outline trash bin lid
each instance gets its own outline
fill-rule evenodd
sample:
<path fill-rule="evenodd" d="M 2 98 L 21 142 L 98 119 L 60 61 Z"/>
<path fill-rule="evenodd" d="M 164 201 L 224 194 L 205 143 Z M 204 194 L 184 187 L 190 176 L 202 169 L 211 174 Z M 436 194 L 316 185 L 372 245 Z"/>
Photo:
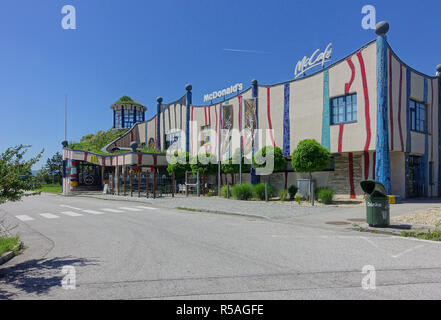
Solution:
<path fill-rule="evenodd" d="M 387 196 L 387 192 L 384 186 L 381 182 L 374 180 L 366 180 L 360 182 L 360 185 L 363 191 L 372 197 L 376 197 L 383 198 Z"/>

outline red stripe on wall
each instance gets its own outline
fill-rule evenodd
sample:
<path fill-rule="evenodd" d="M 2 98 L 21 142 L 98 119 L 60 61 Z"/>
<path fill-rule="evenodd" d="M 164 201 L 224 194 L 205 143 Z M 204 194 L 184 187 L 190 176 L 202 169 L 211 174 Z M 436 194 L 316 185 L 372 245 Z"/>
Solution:
<path fill-rule="evenodd" d="M 101 157 L 102 161 L 102 166 L 105 166 L 106 164 L 105 157 Z"/>
<path fill-rule="evenodd" d="M 116 156 L 116 166 L 120 165 L 119 164 L 119 156 Z"/>
<path fill-rule="evenodd" d="M 357 52 L 357 56 L 360 64 L 362 76 L 363 88 L 364 92 L 365 108 L 366 130 L 366 141 L 364 149 L 365 151 L 369 150 L 371 139 L 370 115 L 369 104 L 369 97 L 367 83 L 366 73 L 364 61 L 361 52 Z"/>
<path fill-rule="evenodd" d="M 338 152 L 342 152 L 342 141 L 344 126 L 345 125 L 341 124 L 339 126 L 339 130 L 338 147 Z"/>
<path fill-rule="evenodd" d="M 153 155 L 153 161 L 155 163 L 153 163 L 155 167 L 157 164 L 157 155 Z"/>
<path fill-rule="evenodd" d="M 113 166 L 113 157 L 110 157 L 110 166 Z"/>
<path fill-rule="evenodd" d="M 365 168 L 364 166 L 365 172 L 364 177 L 365 175 L 365 180 L 368 180 L 369 176 L 369 168 L 370 164 L 369 157 L 369 153 L 368 151 L 364 151 L 364 162 Z"/>
<path fill-rule="evenodd" d="M 352 62 L 352 61 L 350 57 L 346 59 L 346 60 L 351 70 L 351 78 L 349 82 L 345 84 L 345 95 L 349 94 L 350 90 L 350 89 L 355 78 L 355 68 L 353 63 Z"/>
<path fill-rule="evenodd" d="M 142 154 L 138 154 L 138 165 L 141 165 L 142 163 L 142 159 L 143 155 Z"/>
<path fill-rule="evenodd" d="M 374 150 L 373 155 L 373 170 L 372 175 L 374 181 L 376 178 L 376 171 L 375 173 L 376 169 L 376 153 Z"/>
<path fill-rule="evenodd" d="M 155 118 L 155 150 L 157 147 L 157 115 Z"/>
<path fill-rule="evenodd" d="M 361 52 L 357 52 L 357 57 L 360 64 L 361 73 L 361 77 L 363 81 L 364 104 L 364 110 L 366 121 L 366 142 L 364 146 L 364 151 L 368 151 L 371 143 L 371 119 L 369 109 L 369 94 L 367 85 L 366 74 L 366 68 L 364 64 L 363 56 L 362 56 Z M 365 159 L 364 164 L 365 164 L 364 171 L 367 172 L 369 171 L 369 159 L 367 162 Z"/>
<path fill-rule="evenodd" d="M 400 72 L 399 91 L 398 110 L 398 122 L 400 138 L 401 146 L 401 151 L 404 152 L 404 146 L 402 129 L 401 118 L 402 97 L 402 81 L 403 75 L 402 68 L 403 68 L 401 64 L 400 65 Z"/>
<path fill-rule="evenodd" d="M 431 127 L 430 131 L 431 135 L 431 161 L 433 161 L 433 143 L 434 139 L 433 126 L 433 118 L 434 120 L 433 113 L 434 95 L 433 96 L 434 86 L 434 82 L 433 84 L 434 79 L 432 79 L 431 82 Z"/>
<path fill-rule="evenodd" d="M 351 199 L 355 199 L 356 198 L 355 193 L 354 183 L 353 170 L 353 153 L 349 153 L 349 171 L 350 189 L 350 197 Z"/>
<path fill-rule="evenodd" d="M 217 105 L 214 106 L 216 122 L 215 124 L 216 140 L 214 146 L 215 144 L 215 151 L 214 149 L 215 154 L 218 154 L 218 143 L 219 139 L 218 124 L 218 118 Z"/>
<path fill-rule="evenodd" d="M 193 154 L 193 124 L 192 126 L 193 118 L 194 106 L 191 106 L 191 110 L 190 129 L 191 136 L 190 137 L 190 153 Z"/>
<path fill-rule="evenodd" d="M 207 108 L 208 107 L 204 106 L 204 110 L 205 120 L 205 125 L 207 125 Z"/>
<path fill-rule="evenodd" d="M 211 128 L 211 107 L 212 106 L 208 107 L 208 122 L 210 126 L 210 130 Z"/>
<path fill-rule="evenodd" d="M 84 161 L 88 161 L 87 160 L 88 153 L 86 151 L 84 154 Z"/>
<path fill-rule="evenodd" d="M 391 151 L 395 150 L 394 149 L 394 128 L 393 113 L 393 109 L 392 82 L 392 56 L 392 52 L 393 51 L 389 50 L 389 95 L 390 99 L 389 110 L 390 114 L 389 116 L 390 120 L 391 136 Z"/>
<path fill-rule="evenodd" d="M 270 110 L 270 87 L 267 87 L 267 114 L 268 124 L 270 132 L 270 137 L 273 145 L 275 148 L 275 143 L 272 131 L 271 115 Z"/>
<path fill-rule="evenodd" d="M 239 127 L 239 131 L 243 130 L 242 129 L 242 111 L 242 104 L 241 106 L 242 96 L 240 95 L 238 96 L 239 108 L 238 117 Z M 240 148 L 243 149 L 243 138 L 241 134 L 240 139 Z"/>
<path fill-rule="evenodd" d="M 134 141 L 134 134 L 133 129 L 131 132 L 130 130 L 131 140 L 132 141 Z"/>

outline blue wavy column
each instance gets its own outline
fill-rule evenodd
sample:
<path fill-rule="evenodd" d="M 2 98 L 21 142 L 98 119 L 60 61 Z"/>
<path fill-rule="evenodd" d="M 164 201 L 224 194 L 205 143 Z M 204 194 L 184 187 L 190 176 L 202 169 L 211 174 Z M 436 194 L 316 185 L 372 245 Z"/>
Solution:
<path fill-rule="evenodd" d="M 290 116 L 289 112 L 290 104 L 290 85 L 288 82 L 284 87 L 284 112 L 283 133 L 283 152 L 285 157 L 290 156 Z"/>
<path fill-rule="evenodd" d="M 410 104 L 411 82 L 411 73 L 409 68 L 407 68 L 406 73 L 406 131 L 405 164 L 405 196 L 408 197 L 409 195 L 409 186 L 408 182 L 410 178 L 409 175 L 409 154 L 411 151 L 411 134 Z"/>
<path fill-rule="evenodd" d="M 159 151 L 161 149 L 161 145 L 160 128 L 160 123 L 161 109 L 162 101 L 163 101 L 162 97 L 158 97 L 157 100 L 157 118 L 156 122 L 157 122 L 156 128 L 157 132 L 156 133 L 157 139 L 156 143 L 156 147 Z"/>
<path fill-rule="evenodd" d="M 391 183 L 390 160 L 389 140 L 388 119 L 388 85 L 387 62 L 388 64 L 387 50 L 388 50 L 385 33 L 378 35 L 377 42 L 377 126 L 376 149 L 376 179 L 384 185 L 388 194 L 391 194 Z"/>
<path fill-rule="evenodd" d="M 330 110 L 329 87 L 329 71 L 325 69 L 324 73 L 323 92 L 323 103 L 322 126 L 322 130 L 321 145 L 326 148 L 330 151 Z"/>
<path fill-rule="evenodd" d="M 256 128 L 259 129 L 258 112 L 258 84 L 257 80 L 253 79 L 251 83 L 252 87 L 252 98 L 254 98 L 255 104 L 256 125 Z M 250 183 L 254 185 L 254 184 L 258 184 L 260 181 L 260 177 L 256 175 L 256 172 L 251 163 L 250 170 Z M 255 151 L 254 140 L 253 142 L 252 151 L 252 152 L 253 157 L 256 150 Z"/>
<path fill-rule="evenodd" d="M 190 109 L 192 102 L 192 94 L 191 89 L 192 91 L 192 86 L 188 83 L 185 88 L 187 92 L 186 95 L 186 125 L 185 129 L 186 139 L 186 152 L 190 152 Z"/>
<path fill-rule="evenodd" d="M 428 155 L 429 149 L 429 138 L 428 125 L 427 125 L 429 121 L 428 118 L 429 113 L 427 112 L 426 111 L 425 118 L 426 122 L 425 135 L 425 152 L 422 159 L 421 172 L 420 176 L 421 180 L 421 184 L 419 184 L 423 186 L 423 196 L 426 197 L 428 196 L 428 191 L 429 187 L 428 182 L 428 176 L 427 172 L 429 165 L 428 163 L 429 159 Z M 427 106 L 428 98 L 428 82 L 427 78 L 424 78 L 424 102 Z"/>
<path fill-rule="evenodd" d="M 438 196 L 441 197 L 441 65 L 437 67 L 439 67 L 438 74 Z"/>

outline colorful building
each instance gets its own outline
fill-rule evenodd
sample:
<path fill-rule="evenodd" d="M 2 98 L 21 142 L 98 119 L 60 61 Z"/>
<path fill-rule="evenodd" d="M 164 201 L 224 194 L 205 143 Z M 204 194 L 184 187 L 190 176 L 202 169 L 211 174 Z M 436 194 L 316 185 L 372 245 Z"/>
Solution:
<path fill-rule="evenodd" d="M 268 144 L 280 147 L 286 157 L 290 157 L 299 142 L 304 139 L 315 139 L 332 153 L 332 165 L 328 170 L 313 174 L 318 186 L 330 186 L 338 196 L 354 198 L 364 196 L 359 183 L 367 178 L 382 181 L 390 194 L 404 198 L 441 196 L 441 97 L 441 66 L 437 67 L 437 76 L 426 75 L 410 67 L 397 56 L 386 40 L 389 25 L 380 23 L 376 30 L 378 37 L 344 58 L 308 75 L 278 84 L 262 84 L 253 79 L 249 88 L 228 97 L 222 102 L 200 106 L 192 104 L 192 86 L 187 84 L 185 95 L 172 103 L 163 103 L 162 97 L 157 99 L 157 113 L 153 118 L 135 123 L 126 135 L 114 141 L 106 147 L 108 152 L 113 148 L 129 148 L 131 141 L 164 150 L 185 135 L 186 150 L 193 153 L 202 146 L 209 152 L 217 154 L 218 144 L 222 137 L 203 134 L 210 130 L 256 128 L 273 130 Z M 295 172 L 288 165 L 285 171 L 272 174 L 269 182 L 279 189 L 295 183 L 297 179 L 306 176 Z M 252 174 L 245 177 L 250 181 L 256 181 Z M 191 122 L 197 123 L 190 127 Z"/>

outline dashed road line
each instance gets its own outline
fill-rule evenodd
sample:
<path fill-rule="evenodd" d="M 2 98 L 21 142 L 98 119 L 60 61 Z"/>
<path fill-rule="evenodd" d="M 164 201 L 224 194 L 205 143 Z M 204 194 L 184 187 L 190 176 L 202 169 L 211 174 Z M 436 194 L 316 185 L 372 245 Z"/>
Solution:
<path fill-rule="evenodd" d="M 55 219 L 59 218 L 59 216 L 49 213 L 43 213 L 39 215 L 41 216 L 48 219 Z"/>
<path fill-rule="evenodd" d="M 71 211 L 63 211 L 65 212 L 61 212 L 62 214 L 73 217 L 83 216 L 82 214 Z"/>
<path fill-rule="evenodd" d="M 136 206 L 136 208 L 144 209 L 153 210 L 157 210 L 158 208 L 151 207 L 145 206 Z"/>
<path fill-rule="evenodd" d="M 20 220 L 23 221 L 31 221 L 35 219 L 30 217 L 31 216 L 25 215 L 16 215 L 15 217 Z"/>
<path fill-rule="evenodd" d="M 115 209 L 107 208 L 104 208 L 100 209 L 100 210 L 113 213 L 122 213 L 125 211 Z"/>
<path fill-rule="evenodd" d="M 67 205 L 61 205 L 59 206 L 63 207 L 79 211 L 83 211 L 84 210 L 76 207 L 75 207 Z"/>
<path fill-rule="evenodd" d="M 105 214 L 104 212 L 93 210 L 82 210 L 83 212 L 92 214 L 96 215 L 100 215 Z"/>
<path fill-rule="evenodd" d="M 138 211 L 142 211 L 141 209 L 132 207 L 119 207 L 118 209 L 130 211 L 135 211 L 133 212 Z"/>

